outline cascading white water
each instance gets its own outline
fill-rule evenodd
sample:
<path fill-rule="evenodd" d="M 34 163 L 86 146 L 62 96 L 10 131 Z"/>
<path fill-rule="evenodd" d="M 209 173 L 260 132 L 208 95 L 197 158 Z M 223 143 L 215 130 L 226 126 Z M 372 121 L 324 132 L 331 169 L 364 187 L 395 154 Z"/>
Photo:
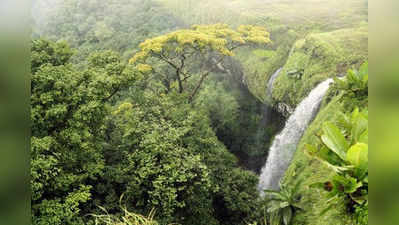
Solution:
<path fill-rule="evenodd" d="M 267 189 L 270 190 L 279 190 L 279 182 L 289 165 L 295 152 L 298 143 L 308 125 L 317 113 L 321 102 L 333 80 L 329 79 L 320 84 L 310 92 L 310 93 L 297 107 L 294 112 L 287 121 L 284 128 L 280 134 L 276 136 L 270 149 L 266 164 L 262 169 L 258 186 L 258 189 L 263 197 L 263 190 Z"/>
<path fill-rule="evenodd" d="M 265 103 L 263 109 L 263 116 L 261 122 L 260 122 L 258 130 L 263 128 L 266 127 L 270 120 L 271 109 L 272 109 L 270 105 L 267 103 Z M 280 68 L 272 75 L 268 82 L 267 87 L 267 101 L 271 101 L 272 97 L 272 90 L 274 81 L 278 76 L 282 68 Z M 258 132 L 259 134 L 261 133 L 259 132 Z"/>
<path fill-rule="evenodd" d="M 270 99 L 272 97 L 272 93 L 273 85 L 275 80 L 278 76 L 282 69 L 283 68 L 281 68 L 277 70 L 271 77 L 268 82 L 267 89 L 267 94 Z"/>

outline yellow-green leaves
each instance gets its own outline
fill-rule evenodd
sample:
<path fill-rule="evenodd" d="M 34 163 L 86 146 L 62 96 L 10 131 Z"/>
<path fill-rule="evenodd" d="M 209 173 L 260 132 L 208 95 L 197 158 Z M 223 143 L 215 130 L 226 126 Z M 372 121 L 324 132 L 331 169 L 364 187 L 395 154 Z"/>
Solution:
<path fill-rule="evenodd" d="M 257 26 L 240 26 L 237 31 L 229 28 L 229 26 L 225 24 L 216 24 L 212 25 L 195 25 L 190 29 L 179 30 L 168 34 L 144 41 L 140 46 L 141 51 L 136 54 L 130 61 L 130 63 L 134 63 L 144 61 L 149 57 L 163 53 L 167 54 L 176 53 L 181 53 L 185 51 L 203 51 L 205 50 L 214 51 L 227 56 L 232 56 L 233 54 L 232 50 L 238 46 L 248 44 L 266 44 L 271 42 L 269 34 L 265 28 Z"/>
<path fill-rule="evenodd" d="M 309 154 L 317 158 L 330 168 L 334 170 L 335 174 L 331 181 L 326 182 L 321 186 L 329 192 L 329 196 L 333 197 L 337 195 L 343 195 L 348 197 L 358 204 L 363 204 L 368 199 L 368 153 L 368 112 L 355 109 L 350 116 L 343 115 L 339 128 L 331 122 L 327 122 L 323 124 L 323 134 L 321 137 L 322 142 L 319 149 L 310 145 L 306 145 L 306 149 Z M 315 187 L 320 185 L 315 183 Z"/>
<path fill-rule="evenodd" d="M 146 73 L 150 72 L 152 71 L 152 67 L 150 65 L 146 64 L 138 64 L 136 67 L 136 68 L 139 72 Z"/>
<path fill-rule="evenodd" d="M 333 124 L 329 122 L 325 122 L 323 126 L 323 131 L 324 133 L 321 138 L 324 144 L 335 153 L 342 159 L 345 160 L 346 158 L 346 152 L 349 147 L 349 145 L 345 138 L 338 127 L 337 127 Z"/>
<path fill-rule="evenodd" d="M 347 157 L 347 161 L 356 168 L 355 169 L 356 176 L 361 178 L 364 176 L 368 169 L 368 145 L 363 143 L 358 143 L 354 145 L 348 150 Z"/>
<path fill-rule="evenodd" d="M 265 28 L 256 26 L 240 26 L 238 30 L 234 30 L 225 24 L 215 24 L 211 25 L 196 25 L 189 29 L 178 30 L 164 35 L 147 40 L 140 44 L 140 51 L 135 54 L 129 61 L 139 73 L 144 74 L 152 73 L 162 76 L 164 88 L 169 91 L 176 90 L 179 94 L 191 92 L 187 97 L 191 103 L 199 91 L 204 81 L 208 76 L 226 56 L 234 56 L 234 50 L 239 47 L 246 45 L 259 44 L 266 44 L 270 42 L 269 35 Z M 174 87 L 175 82 L 177 82 L 177 87 Z"/>
<path fill-rule="evenodd" d="M 354 145 L 348 150 L 347 156 L 347 160 L 353 165 L 357 167 L 362 167 L 368 164 L 368 145 L 363 143 L 358 143 Z"/>
<path fill-rule="evenodd" d="M 353 124 L 351 132 L 352 139 L 352 143 L 355 143 L 360 141 L 360 137 L 361 138 L 365 140 L 366 138 L 366 134 L 363 133 L 367 132 L 367 141 L 368 139 L 368 121 L 366 117 L 356 109 L 355 110 L 352 116 L 352 122 Z"/>
<path fill-rule="evenodd" d="M 113 115 L 117 115 L 121 113 L 122 112 L 124 112 L 133 108 L 133 105 L 132 104 L 128 102 L 125 102 L 120 105 L 119 106 L 116 110 L 112 112 Z"/>
<path fill-rule="evenodd" d="M 245 42 L 250 42 L 260 44 L 266 44 L 270 42 L 271 42 L 269 33 L 267 31 L 264 27 L 248 25 L 245 26 L 243 25 L 238 28 L 238 32 L 242 35 Z"/>

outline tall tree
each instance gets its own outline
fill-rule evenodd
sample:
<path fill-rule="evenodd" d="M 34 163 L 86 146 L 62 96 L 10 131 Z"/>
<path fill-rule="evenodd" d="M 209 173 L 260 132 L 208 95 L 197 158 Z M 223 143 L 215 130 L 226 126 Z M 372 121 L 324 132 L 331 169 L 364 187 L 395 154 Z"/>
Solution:
<path fill-rule="evenodd" d="M 87 69 L 83 70 L 78 70 L 68 63 L 73 51 L 65 44 L 49 42 L 44 40 L 37 40 L 32 42 L 32 53 L 31 62 L 32 68 L 31 81 L 31 162 L 32 218 L 33 224 L 83 224 L 81 215 L 82 205 L 91 199 L 92 183 L 103 175 L 104 161 L 102 153 L 103 145 L 104 118 L 107 114 L 107 101 L 124 85 L 135 79 L 135 73 L 127 69 L 120 61 L 116 54 L 109 52 L 93 54 Z"/>
<path fill-rule="evenodd" d="M 178 93 L 188 92 L 189 101 L 193 100 L 207 76 L 228 56 L 234 56 L 234 50 L 241 46 L 267 44 L 271 42 L 268 33 L 265 28 L 257 26 L 241 26 L 236 30 L 230 29 L 226 24 L 216 24 L 212 25 L 196 25 L 189 29 L 180 30 L 148 40 L 140 44 L 140 49 L 129 62 L 135 64 L 138 70 L 151 72 L 158 75 L 163 81 L 168 92 L 176 85 Z"/>

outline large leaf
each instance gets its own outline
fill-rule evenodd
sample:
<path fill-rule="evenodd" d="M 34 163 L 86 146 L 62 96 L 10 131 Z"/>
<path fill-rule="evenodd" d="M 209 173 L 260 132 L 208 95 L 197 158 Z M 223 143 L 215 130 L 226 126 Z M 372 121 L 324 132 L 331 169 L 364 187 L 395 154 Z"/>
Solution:
<path fill-rule="evenodd" d="M 281 202 L 279 206 L 281 208 L 285 208 L 289 206 L 290 204 L 287 202 Z"/>
<path fill-rule="evenodd" d="M 351 165 L 355 166 L 355 176 L 359 178 L 361 180 L 366 173 L 368 169 L 368 145 L 364 143 L 358 143 L 354 145 L 348 150 L 347 156 L 347 160 Z"/>
<path fill-rule="evenodd" d="M 360 196 L 356 196 L 352 194 L 350 196 L 352 200 L 361 205 L 365 203 L 367 200 L 368 202 L 368 194 L 365 194 Z"/>
<path fill-rule="evenodd" d="M 349 130 L 349 132 L 352 128 L 352 126 L 351 117 L 347 115 L 342 112 L 338 112 L 339 116 L 337 120 L 337 125 L 344 128 L 345 130 Z"/>
<path fill-rule="evenodd" d="M 362 187 L 362 183 L 357 181 L 357 179 L 349 176 L 345 176 L 338 175 L 334 176 L 332 181 L 333 185 L 333 192 L 341 193 L 345 193 L 350 194 L 356 192 L 358 188 Z"/>
<path fill-rule="evenodd" d="M 271 225 L 281 225 L 281 217 L 279 213 L 277 212 L 273 212 L 272 214 L 271 212 L 270 219 Z"/>
<path fill-rule="evenodd" d="M 317 150 L 317 148 L 311 145 L 305 144 L 305 148 L 307 153 L 312 156 L 318 159 L 319 160 L 328 167 L 339 173 L 344 171 L 348 169 L 340 166 L 344 161 L 335 153 L 325 146 L 322 146 L 320 150 Z"/>
<path fill-rule="evenodd" d="M 361 79 L 364 85 L 366 85 L 368 82 L 368 62 L 365 63 L 360 67 L 359 72 L 359 76 Z"/>
<path fill-rule="evenodd" d="M 360 142 L 359 141 L 359 140 L 362 134 L 367 130 L 368 130 L 368 120 L 360 113 L 356 113 L 358 114 L 354 117 L 352 122 L 353 124 L 351 132 L 352 139 L 352 143 Z"/>
<path fill-rule="evenodd" d="M 324 144 L 341 158 L 341 159 L 346 160 L 346 152 L 349 147 L 349 145 L 345 138 L 342 134 L 339 128 L 337 127 L 333 124 L 329 122 L 327 122 L 323 124 L 323 131 L 324 133 L 321 138 Z"/>
<path fill-rule="evenodd" d="M 347 161 L 349 162 L 356 167 L 360 167 L 368 164 L 368 145 L 364 143 L 358 143 L 354 145 L 348 150 L 347 157 Z"/>
<path fill-rule="evenodd" d="M 343 161 L 344 160 L 341 160 L 339 156 L 334 152 L 329 150 L 327 147 L 324 146 L 320 148 L 318 156 L 328 162 L 329 164 L 337 166 L 340 166 Z"/>
<path fill-rule="evenodd" d="M 275 200 L 281 200 L 281 201 L 285 200 L 285 198 L 280 192 L 271 190 L 264 190 L 264 193 L 269 195 L 265 195 L 270 199 Z"/>
<path fill-rule="evenodd" d="M 305 144 L 305 152 L 311 156 L 316 156 L 318 152 L 318 149 L 314 146 L 309 144 Z"/>
<path fill-rule="evenodd" d="M 280 204 L 279 202 L 271 202 L 269 205 L 268 209 L 267 210 L 268 213 L 272 213 L 277 211 L 281 209 Z"/>
<path fill-rule="evenodd" d="M 285 208 L 284 207 L 282 214 L 283 215 L 283 219 L 284 225 L 289 225 L 291 222 L 293 215 L 292 209 L 289 207 Z"/>
<path fill-rule="evenodd" d="M 362 143 L 368 144 L 368 130 L 367 130 L 361 134 L 358 141 Z"/>

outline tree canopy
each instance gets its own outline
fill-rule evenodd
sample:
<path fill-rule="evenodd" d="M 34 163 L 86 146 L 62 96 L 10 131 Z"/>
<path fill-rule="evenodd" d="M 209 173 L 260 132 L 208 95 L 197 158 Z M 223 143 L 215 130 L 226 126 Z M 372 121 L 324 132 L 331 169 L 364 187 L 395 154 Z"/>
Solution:
<path fill-rule="evenodd" d="M 216 67 L 225 57 L 234 55 L 234 50 L 239 47 L 247 45 L 256 45 L 267 44 L 271 42 L 269 34 L 265 28 L 257 26 L 241 26 L 236 30 L 231 29 L 228 25 L 222 24 L 216 24 L 214 25 L 196 25 L 189 29 L 179 30 L 171 33 L 147 40 L 139 45 L 140 49 L 130 60 L 130 63 L 135 64 L 138 70 L 144 72 L 151 72 L 159 75 L 163 79 L 167 90 L 170 91 L 173 82 L 177 82 L 178 93 L 183 93 L 186 89 L 190 90 L 189 98 L 190 102 L 198 92 L 204 80 Z M 194 85 L 191 82 L 192 88 L 187 87 L 191 79 L 197 80 Z"/>
<path fill-rule="evenodd" d="M 141 85 L 146 82 L 145 76 L 133 66 L 124 64 L 117 53 L 109 51 L 93 53 L 87 60 L 86 68 L 77 67 L 69 62 L 74 52 L 64 43 L 56 43 L 39 39 L 32 42 L 32 88 L 31 105 L 32 134 L 31 163 L 32 219 L 34 225 L 52 224 L 57 225 L 71 225 L 90 224 L 94 220 L 86 215 L 90 213 L 101 212 L 97 206 L 101 206 L 115 214 L 122 213 L 119 203 L 119 197 L 123 195 L 127 209 L 147 215 L 152 209 L 157 209 L 157 219 L 162 224 L 177 222 L 181 224 L 242 224 L 242 218 L 250 216 L 256 205 L 257 193 L 256 189 L 257 177 L 251 172 L 237 168 L 237 160 L 218 139 L 213 130 L 207 114 L 202 110 L 194 108 L 184 100 L 185 96 L 178 94 L 159 94 Z"/>

